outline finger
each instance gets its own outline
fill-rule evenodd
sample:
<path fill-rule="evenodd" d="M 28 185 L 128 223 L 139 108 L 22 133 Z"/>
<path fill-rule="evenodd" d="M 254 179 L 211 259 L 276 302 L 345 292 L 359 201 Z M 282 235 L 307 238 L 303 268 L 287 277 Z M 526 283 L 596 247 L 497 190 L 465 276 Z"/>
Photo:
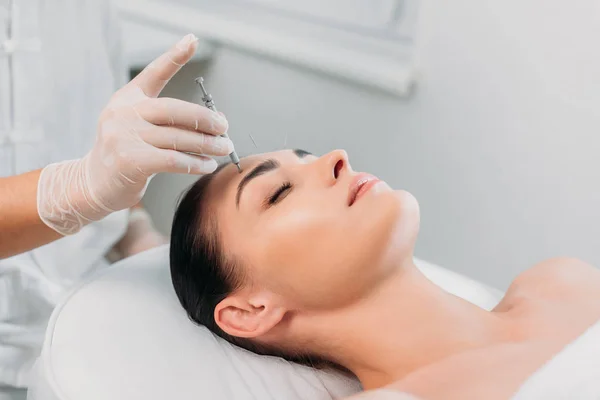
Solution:
<path fill-rule="evenodd" d="M 224 115 L 214 112 L 203 106 L 177 99 L 169 98 L 154 98 L 146 100 L 134 107 L 137 113 L 145 120 L 155 125 L 168 125 L 182 127 L 187 129 L 215 135 L 221 135 L 227 132 L 228 127 L 228 123 Z"/>
<path fill-rule="evenodd" d="M 140 167 L 144 170 L 152 174 L 165 172 L 172 173 L 180 173 L 200 175 L 212 173 L 217 169 L 217 162 L 213 159 L 209 157 L 198 155 L 192 155 L 173 150 L 156 149 L 156 151 L 151 158 L 146 157 L 141 163 Z"/>
<path fill-rule="evenodd" d="M 197 43 L 198 39 L 192 34 L 188 34 L 179 41 L 176 45 L 153 61 L 139 74 L 133 79 L 131 83 L 137 86 L 149 97 L 156 97 L 162 90 L 168 82 L 180 69 L 184 65 L 191 59 L 197 48 Z"/>
<path fill-rule="evenodd" d="M 209 155 L 214 156 L 225 156 L 231 153 L 234 148 L 233 144 L 230 139 L 224 137 L 192 132 L 173 127 L 158 127 L 154 127 L 140 131 L 140 135 L 145 142 L 155 147 L 163 149 L 173 150 L 182 152 Z"/>

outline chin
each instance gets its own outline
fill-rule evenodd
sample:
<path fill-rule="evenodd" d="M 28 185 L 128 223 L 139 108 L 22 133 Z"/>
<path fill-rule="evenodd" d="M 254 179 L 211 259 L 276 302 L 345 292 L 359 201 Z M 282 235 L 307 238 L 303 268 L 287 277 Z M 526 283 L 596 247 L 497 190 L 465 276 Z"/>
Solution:
<path fill-rule="evenodd" d="M 398 265 L 402 260 L 412 257 L 420 224 L 419 204 L 413 195 L 408 192 L 399 190 L 390 192 L 380 194 L 374 202 L 368 205 L 369 211 L 366 215 L 368 221 L 364 230 L 360 230 L 360 244 L 366 248 L 370 249 L 371 262 L 381 266 L 386 270 L 391 265 Z"/>
<path fill-rule="evenodd" d="M 383 252 L 383 264 L 395 269 L 404 261 L 413 257 L 414 249 L 419 231 L 420 225 L 420 209 L 417 199 L 410 193 L 402 190 L 398 190 L 390 193 L 389 205 L 388 224 L 389 239 L 387 245 Z"/>
<path fill-rule="evenodd" d="M 420 219 L 420 207 L 418 202 L 416 198 L 409 192 L 402 190 L 397 190 L 393 192 L 396 198 L 402 213 L 404 217 L 409 218 L 415 221 L 417 225 L 419 225 Z"/>

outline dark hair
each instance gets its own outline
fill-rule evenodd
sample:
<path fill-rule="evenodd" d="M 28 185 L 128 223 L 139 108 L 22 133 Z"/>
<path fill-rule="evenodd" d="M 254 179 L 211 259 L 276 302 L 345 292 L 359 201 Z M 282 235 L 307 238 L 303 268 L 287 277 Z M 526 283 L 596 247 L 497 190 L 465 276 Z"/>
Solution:
<path fill-rule="evenodd" d="M 214 318 L 214 311 L 217 305 L 243 283 L 244 272 L 240 264 L 230 256 L 225 256 L 222 242 L 219 236 L 217 222 L 207 208 L 206 197 L 210 184 L 214 177 L 226 164 L 220 166 L 215 173 L 202 177 L 183 194 L 177 207 L 172 225 L 170 251 L 170 267 L 173 286 L 181 304 L 192 321 L 205 327 L 222 338 L 238 346 L 262 355 L 278 356 L 288 360 L 312 366 L 331 364 L 317 357 L 285 351 L 257 343 L 249 339 L 231 336 L 220 328 Z"/>

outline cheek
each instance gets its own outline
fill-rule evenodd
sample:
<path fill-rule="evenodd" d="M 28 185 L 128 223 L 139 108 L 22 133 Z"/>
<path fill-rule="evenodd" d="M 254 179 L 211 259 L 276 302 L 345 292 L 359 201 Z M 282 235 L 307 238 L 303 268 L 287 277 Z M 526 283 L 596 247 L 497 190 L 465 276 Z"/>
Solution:
<path fill-rule="evenodd" d="M 287 265 L 290 261 L 301 263 L 320 258 L 324 251 L 332 246 L 331 240 L 336 241 L 341 240 L 341 231 L 335 228 L 341 214 L 332 210 L 328 210 L 321 208 L 297 208 L 288 212 L 282 213 L 267 224 L 268 230 L 264 232 L 269 239 L 269 243 L 264 256 L 270 260 L 275 261 L 277 265 Z M 322 239 L 328 237 L 327 242 Z"/>
<path fill-rule="evenodd" d="M 262 281 L 266 283 L 270 289 L 303 306 L 324 301 L 323 296 L 340 273 L 336 265 L 344 261 L 339 253 L 345 246 L 346 227 L 341 223 L 344 219 L 344 210 L 338 207 L 329 207 L 320 205 L 316 207 L 298 206 L 279 213 L 263 225 L 260 242 L 265 245 L 260 253 Z"/>
<path fill-rule="evenodd" d="M 261 284 L 273 291 L 282 295 L 299 307 L 317 309 L 340 307 L 365 295 L 398 264 L 401 257 L 411 256 L 419 224 L 418 204 L 412 195 L 405 192 L 392 192 L 371 202 L 365 202 L 359 210 L 329 206 L 321 202 L 315 207 L 296 204 L 292 207 L 280 210 L 260 224 L 261 229 L 254 232 L 251 242 L 257 245 L 252 252 L 257 267 L 256 272 Z"/>

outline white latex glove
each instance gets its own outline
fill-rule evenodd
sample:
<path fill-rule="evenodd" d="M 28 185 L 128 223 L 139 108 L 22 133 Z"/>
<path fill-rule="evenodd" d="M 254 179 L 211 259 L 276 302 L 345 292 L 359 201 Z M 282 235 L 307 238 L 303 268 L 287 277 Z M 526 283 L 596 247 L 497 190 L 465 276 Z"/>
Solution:
<path fill-rule="evenodd" d="M 45 224 L 64 235 L 75 233 L 88 223 L 99 220 L 113 212 L 131 207 L 139 202 L 145 191 L 149 178 L 154 174 L 162 172 L 204 174 L 213 172 L 218 164 L 206 155 L 223 156 L 234 150 L 231 140 L 219 136 L 227 131 L 228 123 L 224 116 L 199 105 L 169 98 L 156 98 L 167 83 L 184 64 L 190 60 L 197 47 L 197 38 L 191 34 L 186 36 L 175 46 L 155 60 L 128 84 L 115 93 L 99 117 L 97 137 L 94 147 L 84 158 L 50 165 L 42 170 L 38 185 L 37 203 L 39 216 Z"/>
<path fill-rule="evenodd" d="M 150 216 L 144 208 L 133 208 L 130 213 L 128 227 L 126 232 L 122 239 L 114 246 L 113 261 L 128 257 L 159 246 L 168 243 L 168 239 L 156 230 Z"/>

